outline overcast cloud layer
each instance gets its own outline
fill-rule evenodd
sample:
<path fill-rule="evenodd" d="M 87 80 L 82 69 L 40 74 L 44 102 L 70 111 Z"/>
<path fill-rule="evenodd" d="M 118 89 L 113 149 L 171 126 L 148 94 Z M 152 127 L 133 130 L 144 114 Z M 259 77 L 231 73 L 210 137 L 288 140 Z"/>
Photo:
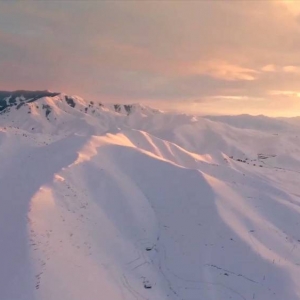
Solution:
<path fill-rule="evenodd" d="M 97 1 L 1 1 L 0 6 L 0 89 L 47 89 L 79 95 L 94 100 L 120 102 L 143 102 L 164 108 L 180 109 L 185 111 L 199 113 L 244 113 L 276 115 L 300 115 L 300 2 L 284 1 L 148 1 L 107 1 L 103 2 Z"/>

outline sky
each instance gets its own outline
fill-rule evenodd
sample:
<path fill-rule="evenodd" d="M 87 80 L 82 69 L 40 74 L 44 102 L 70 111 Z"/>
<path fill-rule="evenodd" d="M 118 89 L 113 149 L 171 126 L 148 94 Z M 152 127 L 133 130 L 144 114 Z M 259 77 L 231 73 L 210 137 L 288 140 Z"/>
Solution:
<path fill-rule="evenodd" d="M 224 1 L 80 1 L 30 1 L 0 1 L 0 90 L 31 89 L 47 89 L 53 91 L 59 91 L 96 101 L 126 103 L 142 103 L 163 109 L 168 109 L 197 114 L 263 114 L 273 116 L 291 116 L 300 115 L 300 1 L 244 1 L 240 0 Z"/>

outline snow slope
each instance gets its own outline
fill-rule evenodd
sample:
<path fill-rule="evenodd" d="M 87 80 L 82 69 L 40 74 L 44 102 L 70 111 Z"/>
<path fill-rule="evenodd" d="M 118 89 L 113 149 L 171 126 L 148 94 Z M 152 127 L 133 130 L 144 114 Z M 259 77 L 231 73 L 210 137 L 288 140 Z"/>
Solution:
<path fill-rule="evenodd" d="M 58 94 L 27 101 L 33 95 L 17 99 L 18 103 L 2 110 L 0 117 L 0 255 L 0 300 L 62 300 L 103 299 L 126 300 L 137 299 L 170 300 L 284 299 L 295 300 L 300 298 L 300 189 L 299 184 L 300 160 L 298 130 L 297 124 L 284 120 L 266 119 L 256 128 L 256 117 L 247 116 L 243 124 L 243 116 L 214 119 L 167 113 L 139 105 L 127 106 L 95 104 L 76 97 Z"/>

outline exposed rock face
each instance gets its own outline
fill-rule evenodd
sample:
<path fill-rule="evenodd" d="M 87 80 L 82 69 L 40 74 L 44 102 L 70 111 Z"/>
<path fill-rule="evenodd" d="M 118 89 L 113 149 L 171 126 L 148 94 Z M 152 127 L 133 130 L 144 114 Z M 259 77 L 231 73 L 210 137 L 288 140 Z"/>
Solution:
<path fill-rule="evenodd" d="M 12 106 L 16 106 L 17 110 L 19 108 L 26 103 L 34 102 L 35 101 L 43 97 L 54 97 L 60 94 L 60 93 L 45 91 L 32 91 L 18 90 L 16 91 L 0 91 L 0 112 L 7 110 Z"/>

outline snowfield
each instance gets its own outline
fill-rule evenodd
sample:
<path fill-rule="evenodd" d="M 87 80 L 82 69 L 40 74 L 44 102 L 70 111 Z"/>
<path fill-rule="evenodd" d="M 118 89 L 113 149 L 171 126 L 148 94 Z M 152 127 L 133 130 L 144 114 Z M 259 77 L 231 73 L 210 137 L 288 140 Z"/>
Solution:
<path fill-rule="evenodd" d="M 43 92 L 27 94 L 20 90 L 14 94 L 0 93 L 0 300 L 181 300 L 300 300 L 300 119 L 275 119 L 262 116 L 239 116 L 201 117 L 164 112 L 139 105 L 105 105 L 62 94 Z"/>

